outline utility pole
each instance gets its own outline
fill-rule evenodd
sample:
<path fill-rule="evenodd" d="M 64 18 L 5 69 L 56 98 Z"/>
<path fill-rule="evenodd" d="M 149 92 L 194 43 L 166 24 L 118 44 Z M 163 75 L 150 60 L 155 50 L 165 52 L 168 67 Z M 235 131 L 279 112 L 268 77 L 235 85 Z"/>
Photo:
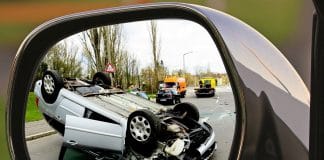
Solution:
<path fill-rule="evenodd" d="M 194 52 L 191 51 L 189 52 L 187 52 L 183 54 L 183 74 L 185 74 L 185 55 L 186 55 Z"/>

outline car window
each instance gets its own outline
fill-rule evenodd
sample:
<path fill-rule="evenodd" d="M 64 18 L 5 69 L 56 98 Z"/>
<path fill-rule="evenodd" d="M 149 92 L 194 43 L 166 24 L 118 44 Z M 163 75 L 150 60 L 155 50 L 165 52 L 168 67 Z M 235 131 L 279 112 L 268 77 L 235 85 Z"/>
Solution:
<path fill-rule="evenodd" d="M 167 88 L 172 88 L 177 85 L 175 84 L 177 83 L 172 82 L 168 82 L 166 83 L 165 83 L 164 87 Z"/>

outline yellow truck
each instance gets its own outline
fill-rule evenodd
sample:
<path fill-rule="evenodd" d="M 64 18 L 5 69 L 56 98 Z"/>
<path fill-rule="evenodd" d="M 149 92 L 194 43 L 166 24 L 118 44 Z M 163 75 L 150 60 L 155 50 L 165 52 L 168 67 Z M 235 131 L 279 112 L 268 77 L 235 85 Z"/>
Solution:
<path fill-rule="evenodd" d="M 208 96 L 209 96 L 213 97 L 215 94 L 216 89 L 217 81 L 215 78 L 209 77 L 205 77 L 207 78 L 203 78 L 199 80 L 199 87 L 197 88 L 195 88 L 195 93 L 197 97 Z"/>

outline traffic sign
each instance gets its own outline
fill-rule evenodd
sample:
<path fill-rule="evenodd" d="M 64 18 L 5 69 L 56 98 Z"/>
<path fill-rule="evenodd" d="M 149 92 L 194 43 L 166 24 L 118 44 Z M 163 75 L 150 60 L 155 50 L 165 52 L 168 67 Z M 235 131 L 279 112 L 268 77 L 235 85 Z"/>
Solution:
<path fill-rule="evenodd" d="M 110 63 L 109 63 L 106 65 L 105 72 L 110 73 L 114 73 L 115 71 L 115 67 Z"/>

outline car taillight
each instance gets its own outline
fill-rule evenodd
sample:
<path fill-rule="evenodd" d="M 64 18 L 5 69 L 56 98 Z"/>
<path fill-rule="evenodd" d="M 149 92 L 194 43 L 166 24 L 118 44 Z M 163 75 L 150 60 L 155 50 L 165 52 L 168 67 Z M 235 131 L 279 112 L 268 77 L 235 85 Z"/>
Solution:
<path fill-rule="evenodd" d="M 35 101 L 37 108 L 39 105 L 39 99 L 40 98 L 36 97 Z"/>

